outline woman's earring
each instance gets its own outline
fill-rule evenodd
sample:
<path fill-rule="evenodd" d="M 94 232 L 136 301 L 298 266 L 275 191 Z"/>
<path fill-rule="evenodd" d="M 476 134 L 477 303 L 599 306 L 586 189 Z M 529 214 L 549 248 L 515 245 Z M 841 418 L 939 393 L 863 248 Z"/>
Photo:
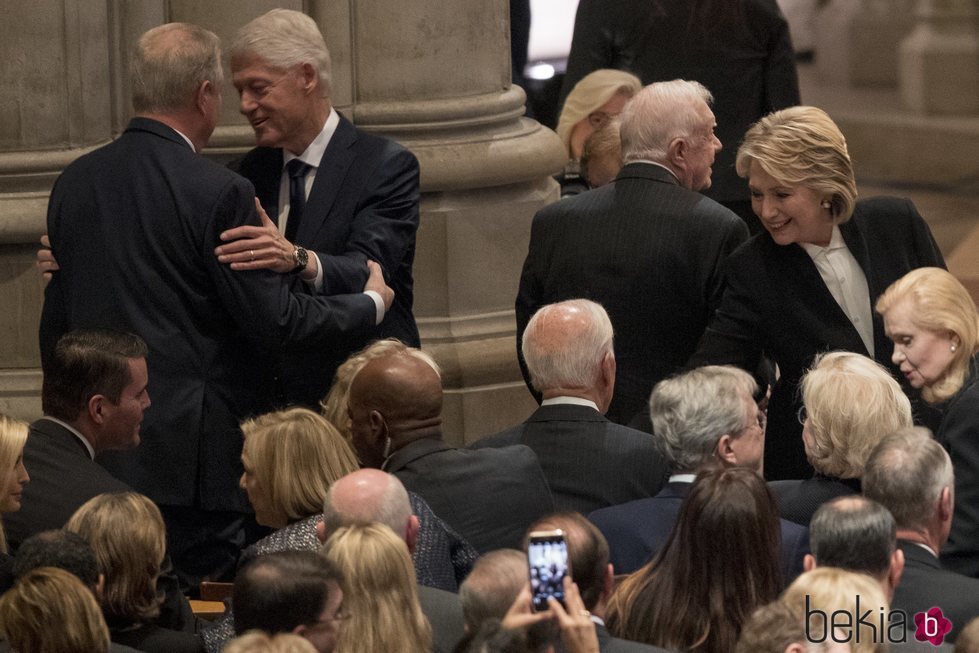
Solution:
<path fill-rule="evenodd" d="M 957 345 L 953 343 L 953 344 L 950 345 L 950 350 L 951 352 L 955 352 L 957 349 Z"/>
<path fill-rule="evenodd" d="M 828 210 L 832 208 L 831 202 L 828 200 L 823 200 L 821 203 L 821 207 Z"/>

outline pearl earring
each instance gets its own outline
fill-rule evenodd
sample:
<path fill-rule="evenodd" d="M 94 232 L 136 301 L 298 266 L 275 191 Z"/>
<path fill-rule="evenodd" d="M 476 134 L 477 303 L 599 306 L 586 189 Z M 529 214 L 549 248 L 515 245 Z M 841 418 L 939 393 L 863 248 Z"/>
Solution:
<path fill-rule="evenodd" d="M 950 345 L 950 350 L 951 352 L 955 352 L 957 349 L 957 345 L 953 344 Z"/>
<path fill-rule="evenodd" d="M 825 200 L 821 202 L 821 207 L 828 210 L 831 209 L 831 204 L 829 200 Z"/>

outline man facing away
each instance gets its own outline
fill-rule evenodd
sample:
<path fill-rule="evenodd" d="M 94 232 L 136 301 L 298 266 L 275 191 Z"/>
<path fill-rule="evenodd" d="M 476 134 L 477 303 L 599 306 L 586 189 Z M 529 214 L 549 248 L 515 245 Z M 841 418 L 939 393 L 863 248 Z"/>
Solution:
<path fill-rule="evenodd" d="M 577 297 L 595 300 L 607 310 L 616 334 L 616 388 L 606 416 L 615 423 L 625 424 L 642 409 L 655 383 L 682 369 L 694 350 L 724 290 L 720 264 L 747 236 L 747 227 L 734 213 L 697 192 L 710 186 L 712 163 L 722 144 L 714 134 L 715 121 L 709 105 L 711 94 L 697 82 L 676 80 L 648 85 L 633 98 L 621 114 L 620 130 L 624 165 L 613 183 L 553 204 L 539 211 L 533 220 L 529 246 L 515 303 L 518 353 L 529 318 L 543 305 Z"/>
<path fill-rule="evenodd" d="M 395 293 L 395 301 L 381 324 L 352 342 L 330 348 L 292 350 L 278 360 L 275 398 L 283 404 L 300 403 L 315 408 L 328 390 L 335 370 L 349 355 L 377 338 L 395 337 L 410 346 L 419 346 L 419 336 L 412 311 L 413 295 L 412 269 L 419 218 L 419 165 L 414 155 L 393 141 L 357 129 L 331 106 L 331 55 L 313 18 L 295 10 L 275 9 L 240 27 L 230 47 L 232 78 L 240 97 L 240 110 L 254 129 L 257 147 L 231 166 L 255 185 L 257 197 L 273 219 L 259 227 L 251 226 L 230 230 L 223 239 L 242 238 L 217 248 L 221 259 L 239 270 L 270 269 L 282 273 L 296 272 L 308 290 L 328 294 L 359 292 L 367 278 L 365 260 L 377 260 Z"/>
<path fill-rule="evenodd" d="M 263 363 L 268 353 L 288 343 L 325 348 L 340 346 L 345 338 L 370 332 L 392 298 L 376 266 L 365 288 L 371 292 L 324 299 L 290 294 L 286 278 L 266 271 L 235 272 L 212 255 L 222 233 L 241 225 L 259 225 L 252 186 L 246 180 L 196 154 L 207 143 L 220 115 L 222 74 L 218 39 L 214 34 L 193 25 L 177 23 L 156 27 L 140 37 L 132 61 L 133 106 L 137 114 L 118 140 L 80 158 L 66 168 L 53 188 L 47 214 L 52 251 L 60 267 L 47 287 L 40 331 L 42 363 L 46 368 L 58 336 L 78 327 L 110 327 L 139 334 L 148 345 L 147 366 L 154 381 L 156 404 L 146 417 L 141 447 L 126 455 L 101 460 L 115 475 L 159 504 L 166 520 L 175 567 L 187 573 L 191 584 L 201 575 L 219 576 L 232 568 L 242 545 L 241 523 L 250 509 L 236 482 L 241 473 L 239 420 L 268 401 Z"/>

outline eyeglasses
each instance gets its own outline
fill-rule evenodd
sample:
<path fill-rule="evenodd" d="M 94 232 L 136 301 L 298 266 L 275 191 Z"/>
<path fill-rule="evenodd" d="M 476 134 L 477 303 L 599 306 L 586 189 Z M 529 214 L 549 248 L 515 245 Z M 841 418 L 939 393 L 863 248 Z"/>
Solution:
<path fill-rule="evenodd" d="M 797 412 L 797 417 L 800 424 L 804 426 L 808 418 L 807 411 L 805 405 L 801 405 Z"/>

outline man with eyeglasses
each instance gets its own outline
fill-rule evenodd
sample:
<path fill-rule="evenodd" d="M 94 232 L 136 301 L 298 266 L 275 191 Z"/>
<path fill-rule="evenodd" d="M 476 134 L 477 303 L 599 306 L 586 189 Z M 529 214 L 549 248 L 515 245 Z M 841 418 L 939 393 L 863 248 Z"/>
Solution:
<path fill-rule="evenodd" d="M 705 366 L 660 382 L 649 399 L 655 441 L 670 467 L 671 475 L 666 486 L 655 496 L 592 512 L 588 517 L 602 532 L 609 543 L 612 561 L 617 573 L 631 573 L 646 563 L 664 546 L 678 517 L 682 502 L 699 472 L 717 465 L 746 467 L 761 474 L 765 439 L 765 416 L 753 398 L 757 389 L 754 379 L 747 372 L 731 366 Z M 781 564 L 786 583 L 802 573 L 803 558 L 809 551 L 809 535 L 806 527 L 781 519 Z"/>

